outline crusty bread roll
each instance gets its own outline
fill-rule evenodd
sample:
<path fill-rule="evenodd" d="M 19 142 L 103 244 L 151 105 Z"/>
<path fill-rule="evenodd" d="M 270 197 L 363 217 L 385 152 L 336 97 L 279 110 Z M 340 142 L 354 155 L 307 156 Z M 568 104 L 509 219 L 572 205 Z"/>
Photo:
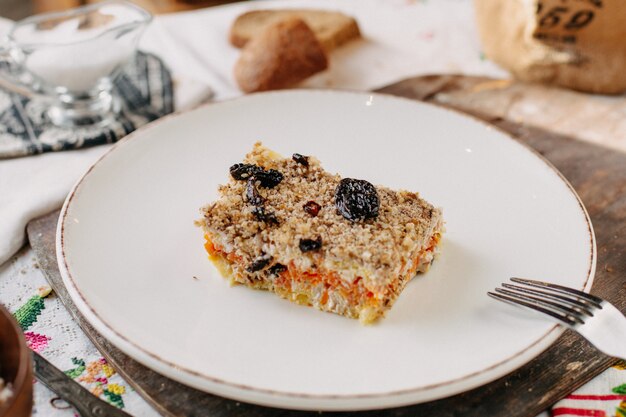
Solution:
<path fill-rule="evenodd" d="M 309 9 L 282 9 L 278 10 L 258 10 L 245 13 L 239 16 L 231 26 L 230 41 L 234 46 L 241 48 L 251 39 L 255 37 L 269 26 L 283 20 L 290 18 L 300 18 L 309 26 L 325 49 L 330 51 L 353 39 L 360 38 L 360 32 L 356 21 L 351 17 L 339 12 Z"/>
<path fill-rule="evenodd" d="M 291 17 L 273 24 L 249 41 L 243 49 L 241 55 L 234 68 L 234 76 L 241 89 L 245 92 L 263 91 L 288 87 L 328 67 L 328 61 L 325 51 L 313 32 L 302 19 Z"/>

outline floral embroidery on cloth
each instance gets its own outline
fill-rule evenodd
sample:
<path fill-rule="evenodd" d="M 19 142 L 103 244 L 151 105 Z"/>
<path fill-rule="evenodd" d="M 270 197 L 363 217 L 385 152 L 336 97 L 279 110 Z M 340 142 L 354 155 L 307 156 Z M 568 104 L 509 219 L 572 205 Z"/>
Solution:
<path fill-rule="evenodd" d="M 94 395 L 100 397 L 104 396 L 110 403 L 120 408 L 124 408 L 124 403 L 122 395 L 126 393 L 126 389 L 125 385 L 109 382 L 110 377 L 118 373 L 102 357 L 87 364 L 83 359 L 74 358 L 70 359 L 75 367 L 65 371 L 66 375 L 86 385 Z"/>
<path fill-rule="evenodd" d="M 17 256 L 2 267 L 12 270 L 10 274 L 3 275 L 9 278 L 0 280 L 0 302 L 11 311 L 24 333 L 27 343 L 31 349 L 43 355 L 56 366 L 95 395 L 134 416 L 153 417 L 159 416 L 128 384 L 102 356 L 95 348 L 75 323 L 61 302 L 51 290 L 36 263 L 32 251 L 24 251 L 29 256 Z M 34 380 L 34 399 L 33 417 L 79 417 L 76 411 L 38 381 Z"/>
<path fill-rule="evenodd" d="M 552 416 L 578 416 L 601 417 L 626 417 L 626 376 L 626 362 L 622 361 L 617 365 L 604 372 L 601 379 L 594 379 L 576 391 L 554 405 L 552 409 Z M 616 384 L 611 388 L 611 392 L 607 392 L 606 385 L 607 379 L 611 385 Z"/>

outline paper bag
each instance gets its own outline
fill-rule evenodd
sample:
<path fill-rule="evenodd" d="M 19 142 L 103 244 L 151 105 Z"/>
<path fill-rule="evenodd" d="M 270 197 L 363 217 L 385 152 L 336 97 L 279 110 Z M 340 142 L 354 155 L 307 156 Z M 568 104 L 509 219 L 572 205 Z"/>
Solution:
<path fill-rule="evenodd" d="M 622 0 L 474 0 L 479 31 L 486 56 L 512 73 L 516 78 L 526 81 L 548 83 L 587 92 L 613 94 L 626 92 L 626 2 Z"/>

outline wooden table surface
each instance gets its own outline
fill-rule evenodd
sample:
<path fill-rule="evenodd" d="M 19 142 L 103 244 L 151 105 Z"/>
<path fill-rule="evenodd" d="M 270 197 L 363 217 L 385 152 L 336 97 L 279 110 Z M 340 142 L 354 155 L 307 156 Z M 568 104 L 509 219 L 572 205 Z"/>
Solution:
<path fill-rule="evenodd" d="M 423 89 L 423 93 L 429 95 L 424 99 L 444 105 L 448 104 L 462 110 L 487 114 L 527 126 L 542 129 L 626 153 L 626 95 L 611 96 L 603 95 L 592 95 L 551 86 L 518 82 L 511 80 L 495 80 L 483 77 L 435 76 L 420 77 L 421 81 L 413 87 L 417 89 Z"/>

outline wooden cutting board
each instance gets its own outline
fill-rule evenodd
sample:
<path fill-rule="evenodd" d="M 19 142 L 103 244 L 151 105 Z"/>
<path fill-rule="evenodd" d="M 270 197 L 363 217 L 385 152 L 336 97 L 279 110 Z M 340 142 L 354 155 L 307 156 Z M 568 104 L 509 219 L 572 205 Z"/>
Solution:
<path fill-rule="evenodd" d="M 507 95 L 516 94 L 525 86 L 475 77 L 438 75 L 412 78 L 377 91 L 438 104 L 467 113 L 491 123 L 508 132 L 540 153 L 556 166 L 575 188 L 589 211 L 596 233 L 598 252 L 598 266 L 592 292 L 614 303 L 622 312 L 626 312 L 626 179 L 626 154 L 503 118 L 502 102 Z M 568 330 L 547 350 L 525 366 L 512 373 L 489 384 L 459 395 L 423 404 L 381 411 L 340 413 L 347 416 L 375 416 L 483 417 L 488 416 L 533 417 L 618 361 L 599 353 L 576 333 Z M 76 309 L 63 284 L 57 267 L 54 244 L 58 211 L 29 223 L 27 228 L 29 239 L 41 267 L 54 290 L 80 326 L 109 362 L 141 396 L 164 416 L 209 416 L 220 417 L 251 416 L 316 416 L 335 413 L 300 412 L 262 407 L 230 400 L 195 390 L 160 375 L 131 359 L 96 332 Z"/>

